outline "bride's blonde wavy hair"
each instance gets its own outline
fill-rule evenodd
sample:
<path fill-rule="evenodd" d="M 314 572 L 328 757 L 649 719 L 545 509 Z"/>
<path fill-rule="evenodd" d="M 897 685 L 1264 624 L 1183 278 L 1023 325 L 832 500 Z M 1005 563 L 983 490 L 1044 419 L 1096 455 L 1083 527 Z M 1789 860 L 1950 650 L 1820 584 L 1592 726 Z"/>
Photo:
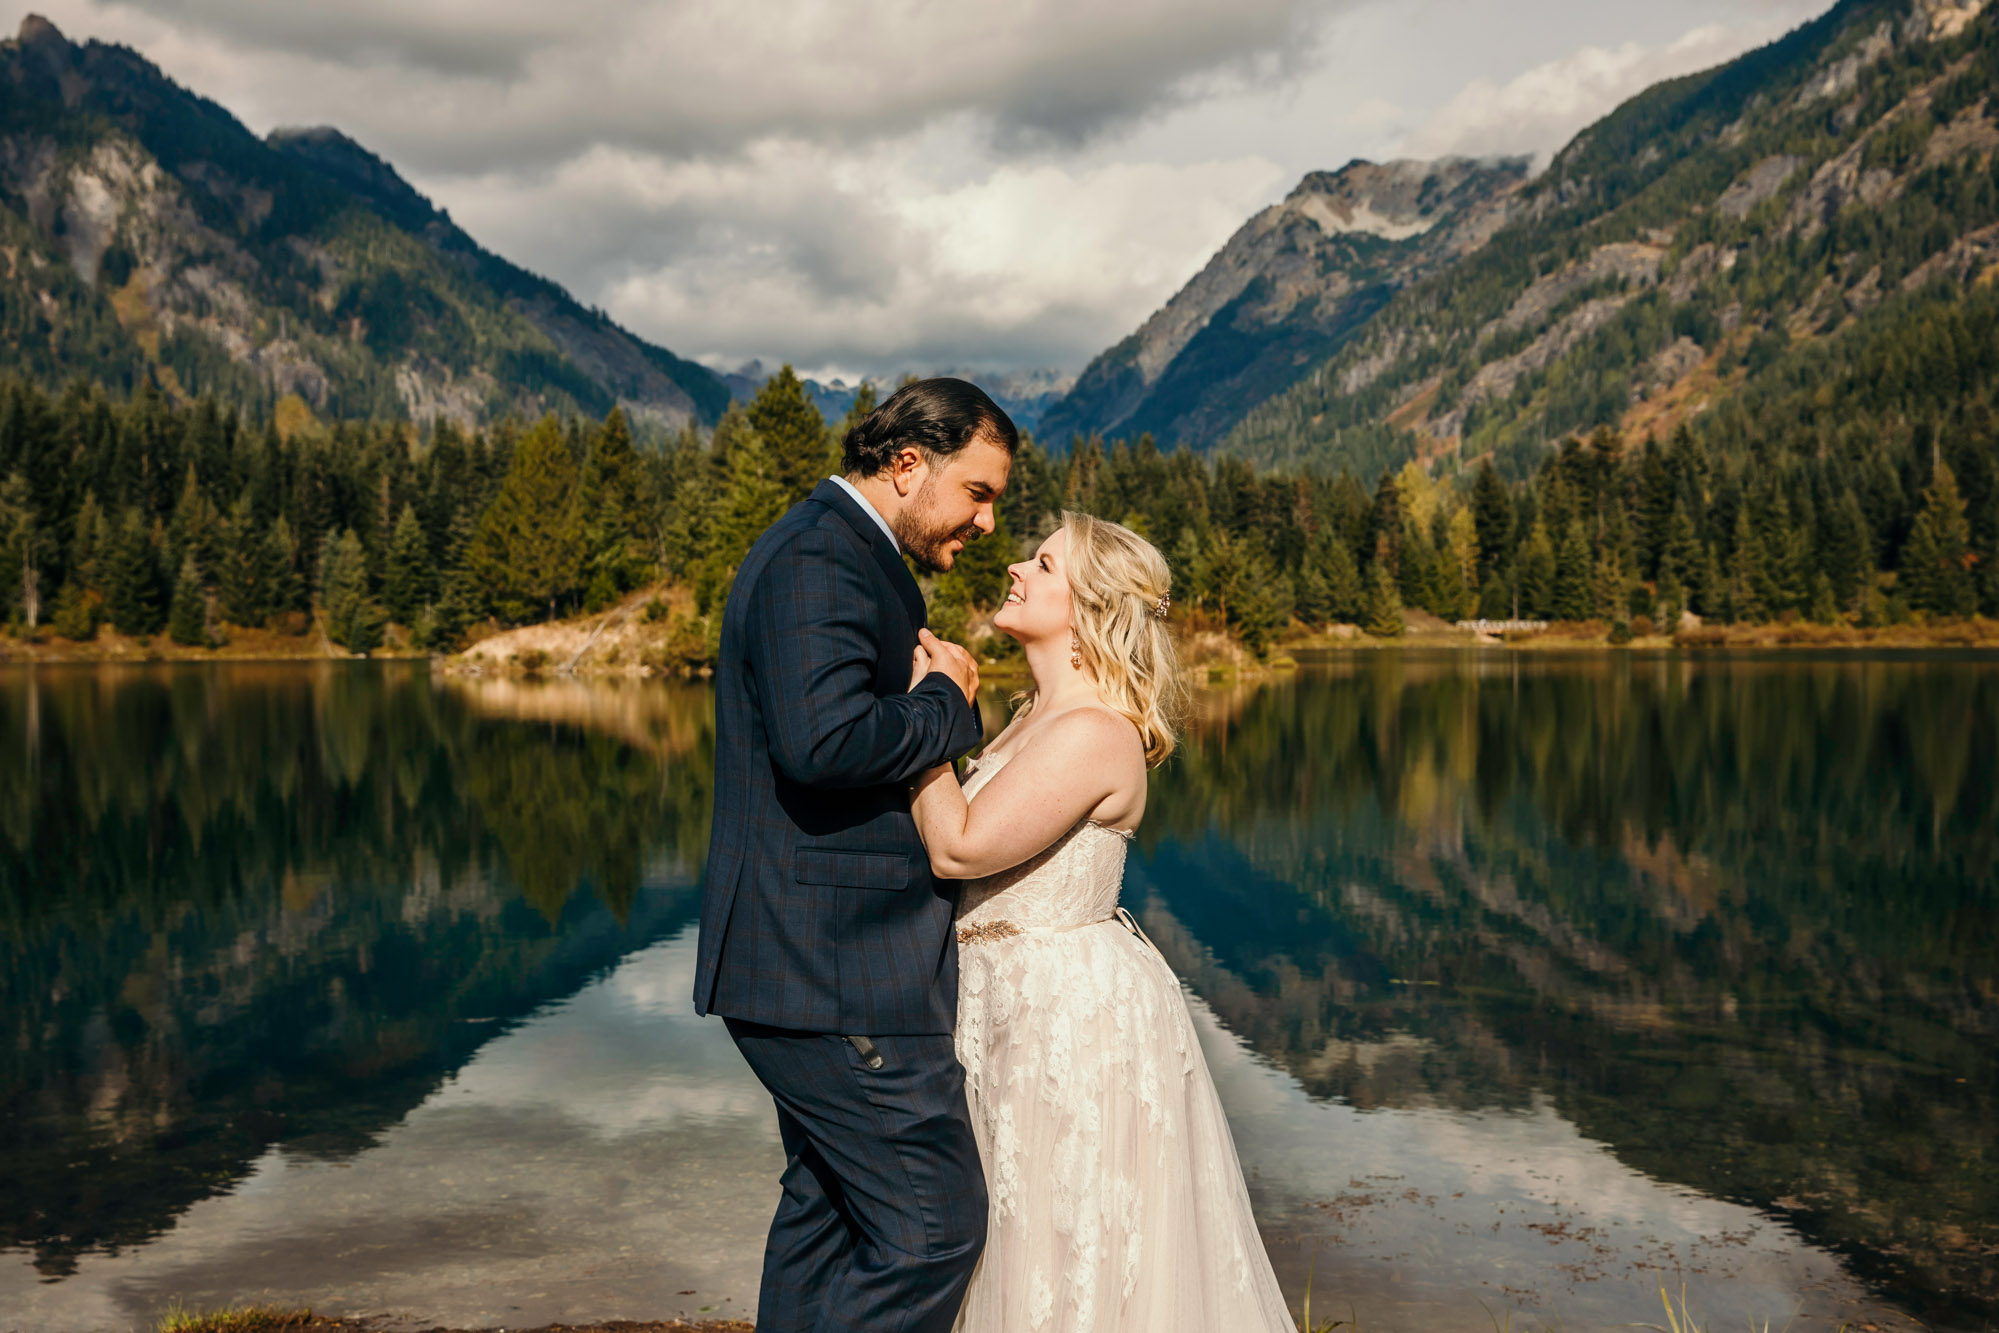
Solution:
<path fill-rule="evenodd" d="M 1157 548 L 1129 528 L 1084 514 L 1064 511 L 1061 524 L 1067 535 L 1065 562 L 1071 599 L 1072 627 L 1083 664 L 1091 674 L 1105 703 L 1132 722 L 1141 734 L 1148 768 L 1163 762 L 1177 745 L 1175 727 L 1185 702 L 1175 649 L 1160 610 L 1171 592 L 1171 570 Z"/>

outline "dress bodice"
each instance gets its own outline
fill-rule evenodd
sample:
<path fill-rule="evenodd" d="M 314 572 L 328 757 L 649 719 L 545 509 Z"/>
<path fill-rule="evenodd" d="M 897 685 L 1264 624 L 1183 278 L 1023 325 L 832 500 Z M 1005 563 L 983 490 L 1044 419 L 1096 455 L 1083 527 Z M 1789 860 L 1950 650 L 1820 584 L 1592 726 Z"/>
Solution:
<path fill-rule="evenodd" d="M 1117 910 L 1130 833 L 1085 819 L 1042 852 L 1016 866 L 988 877 L 963 882 L 956 913 L 960 929 L 1002 921 L 1027 930 L 1075 927 L 1111 919 Z M 975 763 L 964 784 L 968 802 L 1003 767 L 1008 757 L 991 760 L 981 757 Z"/>

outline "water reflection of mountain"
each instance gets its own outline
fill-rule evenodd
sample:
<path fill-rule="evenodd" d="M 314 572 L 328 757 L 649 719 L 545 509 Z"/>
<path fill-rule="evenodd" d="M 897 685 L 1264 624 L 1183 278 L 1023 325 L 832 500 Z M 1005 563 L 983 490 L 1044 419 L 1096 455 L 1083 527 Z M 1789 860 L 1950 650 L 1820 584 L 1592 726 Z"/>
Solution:
<path fill-rule="evenodd" d="M 1518 1106 L 1538 1089 L 1584 1131 L 1648 1174 L 1782 1214 L 1919 1310 L 1982 1322 L 1999 1306 L 1999 761 L 1999 675 L 1988 667 L 1844 662 L 1607 662 L 1480 667 L 1384 657 L 1340 675 L 1266 689 L 1238 705 L 1226 729 L 1199 736 L 1156 787 L 1137 876 L 1157 939 L 1224 1020 L 1316 1093 L 1368 1105 Z"/>
<path fill-rule="evenodd" d="M 29 781 L 0 788 L 0 1194 L 0 1246 L 32 1246 L 44 1271 L 59 1275 L 87 1248 L 133 1244 L 155 1235 L 192 1202 L 233 1185 L 271 1144 L 309 1153 L 351 1153 L 406 1113 L 508 1024 L 688 921 L 706 830 L 711 742 L 704 696 L 656 686 L 613 726 L 576 726 L 544 697 L 435 686 L 421 670 L 281 668 L 77 670 L 15 676 L 0 684 L 0 751 L 25 758 Z"/>

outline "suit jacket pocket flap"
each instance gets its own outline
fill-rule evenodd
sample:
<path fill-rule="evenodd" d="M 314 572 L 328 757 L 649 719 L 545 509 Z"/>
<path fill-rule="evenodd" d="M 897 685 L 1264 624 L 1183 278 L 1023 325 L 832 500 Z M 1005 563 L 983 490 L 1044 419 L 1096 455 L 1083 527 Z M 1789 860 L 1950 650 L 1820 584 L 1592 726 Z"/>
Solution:
<path fill-rule="evenodd" d="M 795 878 L 798 883 L 888 890 L 905 890 L 910 882 L 909 858 L 905 854 L 850 851 L 806 847 L 796 851 Z"/>

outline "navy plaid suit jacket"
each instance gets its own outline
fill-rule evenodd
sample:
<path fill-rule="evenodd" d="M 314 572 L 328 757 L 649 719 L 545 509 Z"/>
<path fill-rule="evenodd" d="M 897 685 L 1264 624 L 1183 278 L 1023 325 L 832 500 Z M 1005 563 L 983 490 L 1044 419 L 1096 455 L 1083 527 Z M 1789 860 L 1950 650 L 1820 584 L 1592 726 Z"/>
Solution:
<path fill-rule="evenodd" d="M 911 657 L 926 617 L 922 597 L 893 543 L 850 495 L 828 480 L 770 527 L 743 559 L 725 608 L 716 672 L 715 806 L 706 875 L 694 996 L 696 1010 L 788 1029 L 848 1035 L 945 1034 L 954 1028 L 958 974 L 952 904 L 957 884 L 934 878 L 910 813 L 907 786 L 921 772 L 973 748 L 983 734 L 977 714 L 950 680 L 934 674 L 910 691 Z"/>

